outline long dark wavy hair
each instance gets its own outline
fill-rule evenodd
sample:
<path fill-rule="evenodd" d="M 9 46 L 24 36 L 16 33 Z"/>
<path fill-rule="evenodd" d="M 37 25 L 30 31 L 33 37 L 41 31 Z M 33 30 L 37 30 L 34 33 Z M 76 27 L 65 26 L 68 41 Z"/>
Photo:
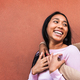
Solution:
<path fill-rule="evenodd" d="M 66 37 L 64 38 L 63 43 L 67 45 L 70 45 L 71 43 L 71 32 L 69 23 L 67 17 L 62 13 L 57 11 L 48 16 L 44 22 L 42 29 L 42 35 L 44 39 L 44 40 L 46 43 L 48 49 L 49 51 L 49 40 L 48 36 L 47 31 L 48 24 L 53 16 L 58 14 L 63 15 L 66 19 L 68 27 L 68 32 Z M 39 57 L 39 52 L 37 52 L 33 60 L 32 67 L 34 66 Z"/>

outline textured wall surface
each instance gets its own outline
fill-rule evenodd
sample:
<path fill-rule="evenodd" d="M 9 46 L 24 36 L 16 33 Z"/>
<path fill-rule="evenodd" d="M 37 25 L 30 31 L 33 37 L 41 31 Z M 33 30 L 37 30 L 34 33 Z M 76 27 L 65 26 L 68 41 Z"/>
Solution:
<path fill-rule="evenodd" d="M 43 41 L 41 31 L 43 23 L 46 17 L 52 13 L 52 12 L 56 11 L 60 11 L 66 15 L 68 19 L 71 26 L 73 37 L 73 43 L 79 42 L 80 40 L 80 6 L 80 0 L 0 0 L 0 80 L 27 80 L 29 73 L 32 61 L 35 54 L 38 49 L 39 46 L 38 46 L 41 41 Z"/>

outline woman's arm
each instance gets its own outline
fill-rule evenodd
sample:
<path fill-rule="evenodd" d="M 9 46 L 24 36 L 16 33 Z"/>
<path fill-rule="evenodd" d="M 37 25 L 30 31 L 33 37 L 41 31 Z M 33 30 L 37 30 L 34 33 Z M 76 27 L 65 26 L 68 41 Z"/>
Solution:
<path fill-rule="evenodd" d="M 29 75 L 29 79 L 27 80 L 38 80 L 38 73 L 44 72 L 43 71 L 48 69 L 48 66 L 47 57 L 43 56 L 44 52 L 42 52 L 39 57 L 40 58 L 34 57 L 38 59 L 34 59 L 33 61 L 34 65 L 33 63 L 31 71 Z M 40 54 L 35 53 L 38 55 Z M 36 60 L 37 60 L 37 61 L 36 62 Z M 35 62 L 35 63 L 34 64 L 34 62 Z"/>
<path fill-rule="evenodd" d="M 38 80 L 38 74 L 33 75 L 32 73 L 32 69 L 31 69 L 28 80 Z"/>
<path fill-rule="evenodd" d="M 50 74 L 53 79 L 54 80 L 54 79 L 59 80 L 65 80 L 65 79 L 59 71 L 58 68 L 60 68 L 60 66 L 66 61 L 64 60 L 60 60 L 58 59 L 60 55 L 61 56 L 63 54 L 59 54 L 53 55 L 53 52 L 50 56 L 48 61 L 49 65 L 49 70 Z"/>
<path fill-rule="evenodd" d="M 61 72 L 63 76 L 68 80 L 80 80 L 80 72 L 64 64 L 60 67 L 60 70 L 59 68 L 60 74 Z"/>
<path fill-rule="evenodd" d="M 49 54 L 48 50 L 46 46 L 46 43 L 45 42 L 41 42 L 39 46 L 39 52 L 40 54 L 43 50 L 45 52 L 45 56 L 48 56 Z"/>

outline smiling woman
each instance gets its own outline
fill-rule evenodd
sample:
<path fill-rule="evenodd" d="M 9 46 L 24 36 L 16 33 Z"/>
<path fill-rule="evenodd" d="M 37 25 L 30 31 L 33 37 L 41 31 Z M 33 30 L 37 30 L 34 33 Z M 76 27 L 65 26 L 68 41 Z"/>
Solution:
<path fill-rule="evenodd" d="M 63 41 L 67 34 L 68 30 L 67 22 L 65 17 L 63 15 L 57 14 L 58 15 L 54 15 L 51 19 L 49 23 L 47 28 L 47 32 L 49 37 L 49 41 L 52 42 L 57 41 L 58 42 L 59 41 L 60 42 L 61 40 L 63 44 Z M 53 40 L 54 40 L 55 41 L 53 41 Z M 50 43 L 49 42 L 49 44 L 50 44 Z"/>
<path fill-rule="evenodd" d="M 42 52 L 39 56 L 39 52 L 37 52 L 32 64 L 32 68 L 30 73 L 29 78 L 28 80 L 55 80 L 53 79 L 60 80 L 65 80 L 65 76 L 64 78 L 63 76 L 59 71 L 59 69 L 64 62 L 65 62 L 65 64 L 77 70 L 78 71 L 80 71 L 80 62 L 79 64 L 80 58 L 80 53 L 76 46 L 71 45 L 71 32 L 68 20 L 66 16 L 62 13 L 58 12 L 56 12 L 47 17 L 43 25 L 42 30 L 42 34 L 46 44 L 47 48 L 49 52 L 49 53 L 45 51 L 47 50 L 42 51 Z M 45 55 L 46 53 L 47 57 Z M 73 58 L 76 57 L 75 59 Z"/>
<path fill-rule="evenodd" d="M 54 38 L 56 38 L 56 39 L 60 39 L 59 41 L 56 41 L 55 39 L 52 39 L 52 40 L 56 41 L 56 42 L 54 42 L 55 43 L 57 42 L 58 43 L 59 42 L 60 43 L 60 47 L 62 46 L 63 47 L 62 45 L 66 46 L 64 44 L 66 44 L 66 45 L 70 45 L 71 44 L 71 30 L 70 30 L 70 26 L 67 17 L 63 13 L 60 13 L 60 12 L 55 12 L 46 18 L 46 19 L 43 25 L 43 28 L 42 28 L 42 34 L 47 46 L 49 50 L 49 45 L 50 45 L 50 42 L 52 42 L 52 41 L 50 41 L 50 38 L 49 38 L 50 37 L 47 31 L 49 31 L 50 34 L 52 32 L 53 34 L 52 34 Z M 56 34 L 56 31 L 62 34 L 62 35 Z M 50 28 L 48 29 L 48 28 Z M 63 44 L 61 45 L 61 44 Z"/>

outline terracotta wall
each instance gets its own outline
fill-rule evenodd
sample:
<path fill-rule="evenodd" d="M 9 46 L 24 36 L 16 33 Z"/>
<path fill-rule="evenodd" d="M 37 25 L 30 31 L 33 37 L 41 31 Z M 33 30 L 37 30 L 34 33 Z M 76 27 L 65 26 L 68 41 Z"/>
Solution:
<path fill-rule="evenodd" d="M 39 46 L 38 46 L 41 41 L 43 41 L 41 31 L 42 26 L 45 19 L 48 15 L 55 11 L 60 11 L 64 13 L 68 18 L 72 29 L 73 39 L 73 43 L 78 42 L 80 41 L 80 7 L 80 0 L 0 0 L 0 80 L 27 80 L 29 73 L 32 61 L 35 54 L 38 49 Z"/>

